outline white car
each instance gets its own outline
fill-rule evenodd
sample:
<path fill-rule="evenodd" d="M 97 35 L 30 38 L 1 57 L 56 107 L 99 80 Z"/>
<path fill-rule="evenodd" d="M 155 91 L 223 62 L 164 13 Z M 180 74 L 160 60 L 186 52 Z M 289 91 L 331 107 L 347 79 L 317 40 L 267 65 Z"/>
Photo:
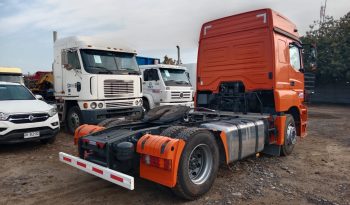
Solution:
<path fill-rule="evenodd" d="M 44 143 L 53 143 L 60 128 L 59 120 L 56 108 L 39 99 L 40 99 L 40 96 L 35 96 L 24 86 L 18 83 L 0 82 L 0 143 L 15 143 L 19 142 L 39 140 Z"/>

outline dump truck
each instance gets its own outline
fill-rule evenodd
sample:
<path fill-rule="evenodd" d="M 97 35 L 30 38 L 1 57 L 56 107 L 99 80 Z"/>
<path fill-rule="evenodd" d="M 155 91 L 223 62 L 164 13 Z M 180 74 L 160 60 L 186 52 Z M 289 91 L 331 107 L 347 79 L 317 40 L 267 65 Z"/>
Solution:
<path fill-rule="evenodd" d="M 0 81 L 7 82 L 19 83 L 24 84 L 23 76 L 22 71 L 20 68 L 14 67 L 0 67 Z"/>
<path fill-rule="evenodd" d="M 299 138 L 305 137 L 307 132 L 307 108 L 304 104 L 304 86 L 302 54 L 303 45 L 299 38 L 296 26 L 284 16 L 270 9 L 260 9 L 207 22 L 202 27 L 200 33 L 197 64 L 197 85 L 195 101 L 196 106 L 193 110 L 185 106 L 161 106 L 150 110 L 142 120 L 114 122 L 114 126 L 82 125 L 75 132 L 75 141 L 78 146 L 78 157 L 59 152 L 59 160 L 71 166 L 131 190 L 135 188 L 135 177 L 146 179 L 169 188 L 180 197 L 191 200 L 198 198 L 210 190 L 216 178 L 220 164 L 228 164 L 259 153 L 264 153 L 276 156 L 291 154 Z"/>
<path fill-rule="evenodd" d="M 85 123 L 96 124 L 105 119 L 122 116 L 142 116 L 142 91 L 140 71 L 136 61 L 136 51 L 128 46 L 122 45 L 117 43 L 95 38 L 83 36 L 76 36 L 61 38 L 57 38 L 57 33 L 54 31 L 54 59 L 53 66 L 54 88 L 54 95 L 61 121 L 66 125 L 67 131 L 73 133 L 76 128 Z"/>

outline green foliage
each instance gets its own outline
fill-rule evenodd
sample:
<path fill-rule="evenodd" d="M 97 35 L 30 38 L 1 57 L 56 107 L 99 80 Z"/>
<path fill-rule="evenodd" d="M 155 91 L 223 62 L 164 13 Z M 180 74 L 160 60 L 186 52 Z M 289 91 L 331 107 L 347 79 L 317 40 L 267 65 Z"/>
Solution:
<path fill-rule="evenodd" d="M 166 54 L 164 57 L 163 63 L 162 61 L 162 64 L 166 64 L 175 65 L 176 61 L 175 63 L 175 59 L 174 61 L 171 57 L 170 59 Z"/>
<path fill-rule="evenodd" d="M 317 66 L 316 75 L 318 83 L 342 83 L 350 81 L 350 12 L 343 17 L 336 21 L 333 17 L 326 17 L 324 23 L 315 22 L 310 26 L 310 30 L 300 39 L 305 43 L 316 43 L 317 49 Z M 305 59 L 305 66 L 308 70 L 308 59 Z"/>

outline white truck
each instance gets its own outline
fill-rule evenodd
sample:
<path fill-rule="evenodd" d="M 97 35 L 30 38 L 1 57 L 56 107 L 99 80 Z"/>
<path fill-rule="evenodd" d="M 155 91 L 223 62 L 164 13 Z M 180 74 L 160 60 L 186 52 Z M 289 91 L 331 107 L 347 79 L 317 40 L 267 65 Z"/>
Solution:
<path fill-rule="evenodd" d="M 184 106 L 194 107 L 194 103 L 193 99 L 194 95 L 194 91 L 190 82 L 188 73 L 186 68 L 181 66 L 176 65 L 158 64 L 152 65 L 144 65 L 140 66 L 142 73 L 143 81 L 142 85 L 143 89 L 143 106 L 146 111 L 153 108 L 157 106 L 166 105 L 186 105 Z"/>
<path fill-rule="evenodd" d="M 133 115 L 142 115 L 142 92 L 140 71 L 135 57 L 136 51 L 124 46 L 116 45 L 111 42 L 105 42 L 97 39 L 86 37 L 70 37 L 57 39 L 57 33 L 54 32 L 54 57 L 53 68 L 55 97 L 61 120 L 66 124 L 67 129 L 71 134 L 79 126 L 84 123 L 91 124 L 96 124 L 107 118 L 120 116 Z"/>

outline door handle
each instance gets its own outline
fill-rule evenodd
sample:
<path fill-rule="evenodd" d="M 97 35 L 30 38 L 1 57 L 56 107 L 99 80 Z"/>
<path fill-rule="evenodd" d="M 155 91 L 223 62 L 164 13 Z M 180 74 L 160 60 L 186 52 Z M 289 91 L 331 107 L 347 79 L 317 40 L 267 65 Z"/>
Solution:
<path fill-rule="evenodd" d="M 290 85 L 293 86 L 295 86 L 295 82 L 294 81 L 290 81 Z"/>

